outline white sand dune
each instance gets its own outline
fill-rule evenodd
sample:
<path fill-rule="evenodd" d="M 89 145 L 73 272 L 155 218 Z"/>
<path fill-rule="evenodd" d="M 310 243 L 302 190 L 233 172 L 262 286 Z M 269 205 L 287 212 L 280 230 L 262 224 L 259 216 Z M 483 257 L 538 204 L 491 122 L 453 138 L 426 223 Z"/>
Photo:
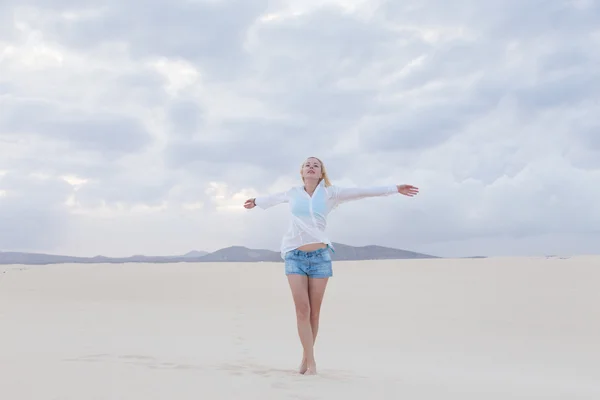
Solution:
<path fill-rule="evenodd" d="M 337 399 L 475 399 L 480 400 L 511 399 L 600 399 L 600 256 L 564 259 L 522 258 L 337 262 L 325 298 L 316 350 L 319 376 L 299 376 L 295 370 L 300 361 L 301 349 L 296 331 L 294 309 L 281 264 L 164 264 L 0 266 L 0 399 L 12 400 L 161 399 L 294 399 L 298 400 Z"/>

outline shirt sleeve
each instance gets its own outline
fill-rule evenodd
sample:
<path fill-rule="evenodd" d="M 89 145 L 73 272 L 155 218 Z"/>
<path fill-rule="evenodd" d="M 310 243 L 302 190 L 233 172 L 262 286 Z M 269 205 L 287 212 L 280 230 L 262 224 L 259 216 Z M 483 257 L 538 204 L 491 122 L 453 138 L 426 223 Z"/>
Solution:
<path fill-rule="evenodd" d="M 387 186 L 357 187 L 353 188 L 335 187 L 333 194 L 335 202 L 338 203 L 372 197 L 376 197 L 387 196 L 398 193 L 397 185 L 389 185 Z"/>
<path fill-rule="evenodd" d="M 255 198 L 255 205 L 263 209 L 267 209 L 276 205 L 289 202 L 288 192 L 286 190 L 285 192 L 273 193 L 275 194 L 260 196 Z"/>

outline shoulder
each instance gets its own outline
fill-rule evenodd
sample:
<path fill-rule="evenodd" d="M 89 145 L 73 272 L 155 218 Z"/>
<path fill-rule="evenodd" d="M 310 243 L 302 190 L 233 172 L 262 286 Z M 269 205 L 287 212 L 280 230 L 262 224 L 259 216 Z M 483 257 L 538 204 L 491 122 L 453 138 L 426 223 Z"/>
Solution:
<path fill-rule="evenodd" d="M 284 192 L 287 196 L 292 197 L 301 192 L 299 191 L 304 189 L 302 187 L 298 185 L 299 186 L 293 186 L 284 191 L 283 194 Z"/>
<path fill-rule="evenodd" d="M 335 185 L 331 185 L 329 186 L 325 186 L 323 187 L 329 198 L 330 197 L 335 197 L 339 192 L 341 188 L 339 186 Z"/>
<path fill-rule="evenodd" d="M 279 193 L 288 194 L 293 193 L 297 191 L 299 187 L 297 186 L 292 186 L 285 189 L 284 189 Z"/>

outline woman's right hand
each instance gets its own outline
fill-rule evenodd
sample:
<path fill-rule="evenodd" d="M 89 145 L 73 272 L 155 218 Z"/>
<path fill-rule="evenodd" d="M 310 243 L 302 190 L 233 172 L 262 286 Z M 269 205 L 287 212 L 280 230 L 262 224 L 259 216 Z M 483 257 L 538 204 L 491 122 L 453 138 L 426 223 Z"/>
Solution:
<path fill-rule="evenodd" d="M 256 206 L 255 202 L 255 198 L 252 198 L 245 201 L 244 206 L 246 209 L 251 209 L 255 207 Z"/>

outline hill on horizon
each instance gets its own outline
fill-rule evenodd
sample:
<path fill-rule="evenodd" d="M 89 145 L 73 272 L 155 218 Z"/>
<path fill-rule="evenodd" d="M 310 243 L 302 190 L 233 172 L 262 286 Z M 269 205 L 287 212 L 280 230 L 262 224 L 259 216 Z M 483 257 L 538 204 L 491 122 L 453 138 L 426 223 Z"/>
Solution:
<path fill-rule="evenodd" d="M 39 253 L 17 252 L 0 252 L 0 264 L 14 264 L 37 265 L 67 263 L 128 263 L 132 262 L 143 263 L 206 262 L 283 262 L 279 252 L 265 249 L 253 249 L 243 246 L 230 246 L 211 252 L 193 250 L 182 255 L 164 256 L 155 256 L 135 255 L 127 257 L 108 257 L 100 255 L 92 257 L 80 257 L 64 255 L 58 255 Z M 439 257 L 410 251 L 375 245 L 359 246 L 352 246 L 339 243 L 333 243 L 335 251 L 332 255 L 332 260 L 363 260 L 396 259 L 439 258 Z"/>

